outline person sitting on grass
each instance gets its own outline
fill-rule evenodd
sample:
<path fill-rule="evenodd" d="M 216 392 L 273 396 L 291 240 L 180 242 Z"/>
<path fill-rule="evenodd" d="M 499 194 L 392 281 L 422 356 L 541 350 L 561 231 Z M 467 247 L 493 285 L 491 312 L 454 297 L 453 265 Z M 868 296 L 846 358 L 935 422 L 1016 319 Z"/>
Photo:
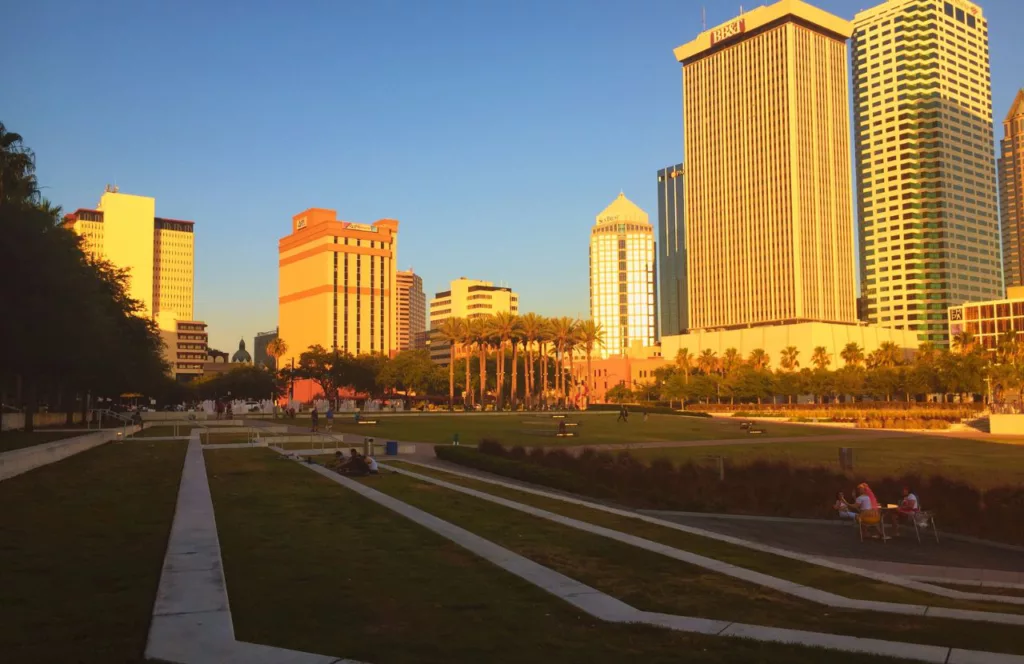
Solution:
<path fill-rule="evenodd" d="M 836 501 L 833 507 L 841 520 L 855 520 L 857 514 L 850 508 L 854 508 L 854 504 L 848 503 L 845 498 L 844 493 L 841 491 L 836 493 Z"/>
<path fill-rule="evenodd" d="M 371 456 L 362 457 L 367 465 L 369 475 L 374 475 L 378 474 L 379 470 L 378 464 L 375 459 Z"/>

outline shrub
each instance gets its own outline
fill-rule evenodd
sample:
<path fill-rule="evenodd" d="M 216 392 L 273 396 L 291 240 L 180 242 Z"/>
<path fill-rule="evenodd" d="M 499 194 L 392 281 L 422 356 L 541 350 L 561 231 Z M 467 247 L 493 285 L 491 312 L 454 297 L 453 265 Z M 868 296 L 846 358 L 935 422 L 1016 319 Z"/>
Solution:
<path fill-rule="evenodd" d="M 625 404 L 631 413 L 638 412 L 642 410 L 650 414 L 664 414 L 695 417 L 712 417 L 708 413 L 699 411 L 679 410 L 664 406 L 648 406 L 640 404 Z M 589 404 L 586 411 L 617 411 L 622 407 L 618 404 Z"/>
<path fill-rule="evenodd" d="M 725 481 L 720 479 L 717 465 L 691 461 L 676 465 L 664 457 L 646 465 L 624 450 L 615 454 L 588 448 L 576 456 L 563 449 L 534 448 L 527 451 L 520 447 L 509 450 L 494 441 L 482 441 L 479 450 L 466 447 L 439 446 L 434 448 L 438 458 L 500 475 L 600 499 L 608 499 L 636 508 L 756 514 L 793 517 L 831 517 L 832 496 L 841 488 L 851 497 L 855 481 L 849 475 L 823 467 L 793 467 L 789 462 L 760 460 L 740 466 L 725 461 Z M 983 494 L 976 488 L 945 476 L 866 477 L 879 497 L 895 501 L 904 486 L 912 487 L 919 496 L 925 509 L 936 511 L 942 529 L 1015 544 L 1024 544 L 1024 486 L 992 488 Z"/>

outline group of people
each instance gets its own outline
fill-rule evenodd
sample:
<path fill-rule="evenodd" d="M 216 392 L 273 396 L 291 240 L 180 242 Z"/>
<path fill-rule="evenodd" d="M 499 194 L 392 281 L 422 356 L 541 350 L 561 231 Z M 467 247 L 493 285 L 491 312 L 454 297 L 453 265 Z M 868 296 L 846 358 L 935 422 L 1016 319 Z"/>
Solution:
<path fill-rule="evenodd" d="M 332 431 L 334 418 L 334 411 L 332 406 L 328 405 L 325 415 L 325 432 L 329 433 Z M 315 405 L 310 413 L 311 423 L 311 432 L 316 433 L 319 431 L 319 413 L 317 408 Z"/>
<path fill-rule="evenodd" d="M 359 454 L 355 448 L 350 449 L 350 456 L 346 459 L 341 451 L 335 452 L 335 457 L 333 461 L 326 465 L 341 474 L 360 476 L 374 475 L 378 474 L 378 464 L 372 456 Z"/>
<path fill-rule="evenodd" d="M 837 493 L 834 507 L 840 519 L 858 520 L 862 526 L 880 526 L 882 519 L 882 508 L 870 486 L 866 482 L 858 485 L 856 489 L 857 495 L 853 503 L 847 501 L 842 491 Z M 903 487 L 903 497 L 897 509 L 891 512 L 892 524 L 899 536 L 901 521 L 914 520 L 921 510 L 919 499 L 910 487 Z"/>
<path fill-rule="evenodd" d="M 620 421 L 628 423 L 629 411 L 625 404 L 621 404 L 619 412 L 616 422 Z M 644 408 L 642 411 L 642 417 L 644 422 L 648 422 L 648 413 Z"/>

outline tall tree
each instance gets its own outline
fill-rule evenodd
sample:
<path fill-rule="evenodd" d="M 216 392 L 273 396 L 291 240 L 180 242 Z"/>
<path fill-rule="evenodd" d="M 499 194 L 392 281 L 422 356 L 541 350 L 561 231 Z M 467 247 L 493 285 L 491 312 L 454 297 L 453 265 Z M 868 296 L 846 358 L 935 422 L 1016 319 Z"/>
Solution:
<path fill-rule="evenodd" d="M 794 346 L 788 346 L 783 349 L 780 355 L 780 364 L 781 368 L 788 372 L 792 372 L 800 366 L 798 358 L 800 351 Z"/>
<path fill-rule="evenodd" d="M 591 398 L 593 398 L 594 382 L 592 368 L 592 356 L 595 349 L 604 346 L 604 333 L 602 325 L 592 319 L 588 319 L 580 322 L 578 329 L 580 342 L 585 354 L 586 366 L 586 385 L 588 405 Z"/>
<path fill-rule="evenodd" d="M 574 341 L 576 326 L 576 320 L 570 317 L 558 317 L 552 320 L 552 335 L 556 351 L 556 364 L 557 370 L 555 387 L 564 403 L 568 396 L 565 378 L 565 355 L 567 350 L 571 350 Z"/>
<path fill-rule="evenodd" d="M 533 409 L 533 395 L 535 388 L 535 376 L 533 356 L 535 345 L 542 336 L 544 324 L 543 318 L 531 312 L 520 317 L 520 328 L 522 333 L 526 356 L 524 364 L 525 379 L 524 386 L 524 394 L 527 408 Z"/>
<path fill-rule="evenodd" d="M 454 379 L 455 361 L 458 345 L 463 336 L 463 327 L 464 323 L 463 319 L 456 317 L 451 317 L 442 320 L 437 329 L 438 337 L 449 344 L 449 410 L 453 410 L 454 406 L 454 387 L 455 383 Z"/>
<path fill-rule="evenodd" d="M 848 342 L 840 353 L 840 357 L 844 360 L 846 366 L 857 367 L 861 366 L 865 359 L 864 350 L 855 342 Z"/>
<path fill-rule="evenodd" d="M 694 358 L 693 354 L 689 352 L 688 348 L 683 347 L 678 350 L 675 357 L 675 364 L 679 372 L 682 373 L 684 385 L 688 385 L 689 381 L 689 377 L 694 365 Z"/>
<path fill-rule="evenodd" d="M 275 369 L 280 369 L 279 362 L 281 357 L 282 357 L 288 352 L 288 346 L 286 341 L 278 336 L 268 342 L 266 349 L 267 354 L 274 359 L 274 365 Z"/>
<path fill-rule="evenodd" d="M 819 370 L 827 370 L 832 360 L 831 356 L 825 346 L 818 346 L 814 348 L 811 360 L 813 365 Z"/>
<path fill-rule="evenodd" d="M 748 361 L 755 371 L 760 371 L 767 368 L 770 362 L 770 358 L 767 352 L 761 348 L 757 348 L 751 351 Z"/>

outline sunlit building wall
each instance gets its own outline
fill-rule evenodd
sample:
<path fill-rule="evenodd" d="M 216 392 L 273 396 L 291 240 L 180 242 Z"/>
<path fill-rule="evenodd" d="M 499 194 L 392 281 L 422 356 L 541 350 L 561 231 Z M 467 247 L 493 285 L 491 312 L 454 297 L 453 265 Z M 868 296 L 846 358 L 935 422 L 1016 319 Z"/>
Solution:
<path fill-rule="evenodd" d="M 967 301 L 996 299 L 1001 293 L 1001 279 L 987 23 L 979 6 L 965 0 L 891 0 L 855 15 L 852 41 L 857 182 L 860 223 L 861 278 L 869 322 L 915 332 L 919 341 L 948 342 L 947 309 Z"/>
<path fill-rule="evenodd" d="M 656 266 L 654 232 L 645 212 L 621 193 L 618 197 L 596 217 L 596 222 L 591 232 L 589 257 L 590 273 L 590 317 L 602 327 L 604 344 L 597 349 L 600 358 L 623 354 L 634 342 L 646 347 L 654 346 L 657 339 L 656 323 L 657 315 L 655 280 Z"/>
<path fill-rule="evenodd" d="M 519 314 L 519 296 L 508 286 L 496 286 L 491 282 L 461 277 L 452 281 L 447 291 L 437 292 L 431 301 L 429 314 L 431 334 L 428 335 L 431 358 L 434 362 L 447 365 L 450 359 L 449 344 L 441 339 L 435 331 L 445 319 L 456 317 L 469 320 L 491 316 L 501 312 Z"/>
<path fill-rule="evenodd" d="M 396 276 L 397 284 L 397 351 L 412 349 L 416 347 L 417 333 L 423 332 L 426 328 L 426 301 L 422 278 L 411 270 L 398 271 Z"/>
<path fill-rule="evenodd" d="M 1018 93 L 1003 123 L 1004 135 L 1001 144 L 999 163 L 1000 204 L 1002 236 L 1002 254 L 1004 282 L 1007 287 L 1024 285 L 1024 88 Z"/>
<path fill-rule="evenodd" d="M 279 335 L 287 343 L 288 351 L 281 359 L 282 367 L 295 360 L 313 344 L 353 354 L 389 354 L 396 346 L 396 278 L 395 259 L 397 248 L 398 220 L 382 219 L 370 224 L 353 223 L 337 220 L 335 210 L 312 208 L 292 217 L 292 233 L 279 240 Z"/>
<path fill-rule="evenodd" d="M 685 238 L 690 329 L 716 329 L 810 321 L 849 323 L 856 322 L 851 173 L 850 167 L 847 40 L 851 31 L 850 23 L 798 0 L 785 0 L 741 14 L 738 18 L 703 32 L 674 51 L 684 68 Z"/>

